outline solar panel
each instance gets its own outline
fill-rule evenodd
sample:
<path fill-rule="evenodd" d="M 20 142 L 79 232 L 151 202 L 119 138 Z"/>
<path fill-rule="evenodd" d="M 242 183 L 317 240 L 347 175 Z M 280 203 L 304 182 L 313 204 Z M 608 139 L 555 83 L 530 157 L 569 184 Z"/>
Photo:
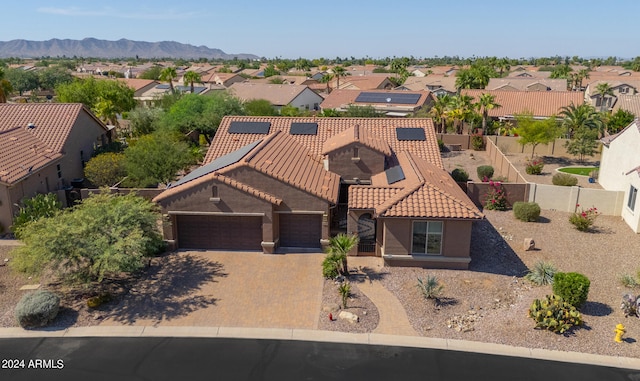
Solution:
<path fill-rule="evenodd" d="M 317 135 L 318 125 L 317 123 L 310 123 L 292 122 L 290 128 L 290 135 Z"/>
<path fill-rule="evenodd" d="M 232 121 L 229 128 L 228 132 L 233 134 L 235 133 L 239 134 L 243 133 L 254 134 L 267 134 L 269 133 L 271 122 L 252 122 L 236 121 Z"/>
<path fill-rule="evenodd" d="M 401 167 L 402 166 L 396 166 L 386 170 L 385 173 L 387 178 L 388 184 L 392 184 L 405 179 L 405 176 Z"/>
<path fill-rule="evenodd" d="M 201 177 L 238 162 L 260 143 L 263 141 L 260 139 L 226 155 L 220 157 L 209 163 L 194 170 L 176 182 L 167 186 L 170 188 L 183 184 Z"/>
<path fill-rule="evenodd" d="M 383 103 L 406 104 L 417 104 L 422 94 L 410 93 L 404 93 L 400 92 L 396 93 L 376 92 L 362 92 L 356 97 L 355 102 L 364 103 Z"/>
<path fill-rule="evenodd" d="M 401 141 L 425 141 L 426 137 L 424 129 L 420 128 L 396 128 L 397 139 Z"/>

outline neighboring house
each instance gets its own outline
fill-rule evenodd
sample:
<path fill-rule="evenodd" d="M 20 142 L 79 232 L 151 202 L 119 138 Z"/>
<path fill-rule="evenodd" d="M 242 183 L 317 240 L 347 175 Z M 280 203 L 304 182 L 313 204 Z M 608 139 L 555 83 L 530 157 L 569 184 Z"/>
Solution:
<path fill-rule="evenodd" d="M 242 82 L 246 81 L 246 79 L 238 74 L 232 73 L 222 73 L 212 72 L 214 73 L 207 74 L 201 77 L 201 82 L 211 88 L 213 84 L 214 85 L 221 86 L 225 88 L 229 87 L 235 83 Z"/>
<path fill-rule="evenodd" d="M 404 84 L 396 88 L 396 90 L 403 90 L 416 91 L 427 90 L 434 94 L 434 96 L 451 95 L 455 95 L 457 91 L 455 86 L 456 78 L 452 77 L 437 75 L 431 75 L 426 77 L 408 77 Z"/>
<path fill-rule="evenodd" d="M 490 78 L 489 82 L 486 87 L 487 90 L 520 91 L 567 91 L 567 80 L 565 79 L 526 78 L 522 78 L 518 77 L 516 78 Z"/>
<path fill-rule="evenodd" d="M 640 78 L 637 80 L 622 80 L 619 78 L 613 81 L 600 79 L 590 82 L 587 86 L 584 93 L 585 102 L 590 104 L 600 111 L 601 107 L 609 111 L 615 104 L 620 95 L 633 95 L 638 93 L 638 89 L 640 89 Z M 611 88 L 613 95 L 604 97 L 604 101 L 597 89 L 597 86 L 602 83 L 608 83 Z"/>
<path fill-rule="evenodd" d="M 277 75 L 271 77 L 265 78 L 248 80 L 247 82 L 253 83 L 274 84 L 272 81 L 282 81 L 282 84 L 297 85 L 305 85 L 310 86 L 318 83 L 318 81 L 314 79 L 305 76 L 285 75 Z M 322 85 L 326 87 L 326 83 Z"/>
<path fill-rule="evenodd" d="M 81 104 L 43 103 L 29 104 L 0 104 L 0 228 L 8 229 L 17 210 L 14 204 L 19 204 L 22 199 L 32 197 L 39 193 L 48 193 L 67 188 L 74 179 L 83 178 L 84 163 L 90 159 L 95 147 L 110 142 L 111 134 L 107 127 L 87 109 Z"/>
<path fill-rule="evenodd" d="M 635 95 L 619 95 L 618 98 L 613 107 L 612 112 L 613 113 L 617 112 L 620 109 L 630 112 L 636 116 L 640 117 L 640 93 Z"/>
<path fill-rule="evenodd" d="M 577 106 L 584 103 L 584 93 L 577 91 L 548 91 L 544 92 L 526 91 L 509 91 L 487 90 L 463 89 L 460 94 L 472 96 L 476 103 L 480 96 L 485 93 L 492 94 L 495 98 L 495 102 L 502 106 L 488 111 L 488 116 L 497 120 L 514 120 L 516 114 L 521 114 L 527 112 L 531 112 L 534 118 L 546 118 L 559 115 L 562 108 L 573 104 Z"/>
<path fill-rule="evenodd" d="M 296 107 L 301 110 L 319 110 L 320 104 L 324 99 L 305 85 L 267 84 L 243 82 L 233 84 L 229 89 L 230 93 L 243 101 L 258 99 L 264 99 L 268 101 L 278 110 L 287 105 Z"/>
<path fill-rule="evenodd" d="M 126 84 L 130 87 L 134 89 L 134 98 L 139 105 L 145 105 L 147 99 L 145 96 L 146 92 L 152 91 L 157 86 L 161 84 L 160 82 L 155 80 L 135 79 L 130 79 L 120 78 L 118 80 Z"/>
<path fill-rule="evenodd" d="M 172 184 L 155 199 L 172 224 L 165 229 L 165 238 L 175 241 L 178 248 L 237 250 L 257 250 L 266 253 L 289 251 L 319 251 L 328 244 L 330 237 L 341 232 L 358 234 L 361 245 L 351 254 L 382 256 L 388 264 L 467 269 L 469 260 L 472 223 L 484 217 L 444 169 L 431 119 L 258 117 L 227 116 L 223 119 L 201 167 Z"/>
<path fill-rule="evenodd" d="M 506 78 L 533 78 L 542 79 L 549 78 L 552 72 L 548 71 L 540 71 L 526 70 L 520 67 L 521 70 L 516 69 L 508 74 Z"/>
<path fill-rule="evenodd" d="M 638 192 L 640 186 L 640 121 L 636 118 L 631 124 L 618 133 L 601 139 L 603 146 L 599 171 L 598 181 L 605 190 L 624 191 L 624 203 L 621 214 L 626 223 L 631 227 L 634 232 L 640 233 L 640 206 Z"/>
<path fill-rule="evenodd" d="M 171 89 L 169 83 L 158 83 L 146 91 L 139 96 L 135 98 L 137 101 L 146 106 L 150 106 L 156 102 L 165 95 L 170 93 Z M 224 90 L 224 88 L 216 85 L 210 85 L 209 87 L 194 85 L 194 91 L 192 93 L 202 95 L 214 90 Z M 186 85 L 174 83 L 174 89 L 176 92 L 191 93 L 191 89 L 190 85 Z"/>
<path fill-rule="evenodd" d="M 386 91 L 382 90 L 371 91 L 349 90 L 335 90 L 326 96 L 320 106 L 321 110 L 332 109 L 339 111 L 346 111 L 349 106 L 370 106 L 387 116 L 394 117 L 403 117 L 413 113 L 424 107 L 429 107 L 434 100 L 428 91 L 415 91 L 415 92 L 396 90 L 390 90 Z"/>
<path fill-rule="evenodd" d="M 351 75 L 339 78 L 339 89 L 354 90 L 390 90 L 394 88 L 393 83 L 388 79 L 389 73 L 384 73 L 381 75 L 373 75 L 375 74 L 357 76 Z M 330 88 L 335 89 L 338 82 L 337 78 L 334 78 L 330 83 Z"/>

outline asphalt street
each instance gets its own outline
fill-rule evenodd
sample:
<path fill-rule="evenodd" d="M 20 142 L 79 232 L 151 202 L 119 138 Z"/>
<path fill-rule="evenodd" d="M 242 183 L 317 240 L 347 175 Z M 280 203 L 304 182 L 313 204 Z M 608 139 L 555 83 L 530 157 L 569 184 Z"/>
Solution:
<path fill-rule="evenodd" d="M 0 380 L 202 380 L 429 380 L 437 381 L 454 380 L 558 380 L 562 379 L 588 381 L 640 380 L 640 371 L 590 365 L 445 350 L 388 346 L 281 340 L 215 338 L 173 338 L 169 337 L 133 338 L 94 337 L 50 338 L 12 338 L 0 339 Z"/>

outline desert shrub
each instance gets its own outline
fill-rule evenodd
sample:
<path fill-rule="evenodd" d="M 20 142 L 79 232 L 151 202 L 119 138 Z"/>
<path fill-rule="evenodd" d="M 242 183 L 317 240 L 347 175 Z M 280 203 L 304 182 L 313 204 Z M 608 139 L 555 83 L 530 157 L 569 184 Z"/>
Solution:
<path fill-rule="evenodd" d="M 105 303 L 109 302 L 111 299 L 111 295 L 108 293 L 102 293 L 102 294 L 88 298 L 87 301 L 87 306 L 90 308 L 96 308 L 100 306 Z"/>
<path fill-rule="evenodd" d="M 440 153 L 441 152 L 445 152 L 445 146 L 444 142 L 440 139 L 437 140 L 437 141 Z"/>
<path fill-rule="evenodd" d="M 525 167 L 525 172 L 528 174 L 535 175 L 539 175 L 541 174 L 544 167 L 544 162 L 542 159 L 538 158 L 533 158 L 535 159 L 528 160 Z"/>
<path fill-rule="evenodd" d="M 578 181 L 577 177 L 574 176 L 566 173 L 559 172 L 554 175 L 553 174 L 552 181 L 553 185 L 564 186 L 573 186 L 577 185 Z"/>
<path fill-rule="evenodd" d="M 484 140 L 482 135 L 473 135 L 471 138 L 471 145 L 473 150 L 478 151 L 483 150 L 484 148 Z"/>
<path fill-rule="evenodd" d="M 569 222 L 575 226 L 577 230 L 585 232 L 588 231 L 594 223 L 596 218 L 600 214 L 595 207 L 593 207 L 586 210 L 582 209 L 572 214 L 569 218 Z"/>
<path fill-rule="evenodd" d="M 640 296 L 638 297 L 631 294 L 625 294 L 622 299 L 621 308 L 623 312 L 625 317 L 632 316 L 640 317 Z"/>
<path fill-rule="evenodd" d="M 348 299 L 351 294 L 351 285 L 350 283 L 345 281 L 341 283 L 338 287 L 338 293 L 340 294 L 342 303 L 343 309 L 347 309 L 347 303 Z"/>
<path fill-rule="evenodd" d="M 620 283 L 625 287 L 630 288 L 634 288 L 638 286 L 638 282 L 633 275 L 628 274 L 624 274 L 620 276 Z"/>
<path fill-rule="evenodd" d="M 554 280 L 554 276 L 557 271 L 556 267 L 552 263 L 543 261 L 539 261 L 534 264 L 532 269 L 525 276 L 526 279 L 537 285 L 543 285 L 552 284 Z"/>
<path fill-rule="evenodd" d="M 563 300 L 563 298 L 556 295 L 548 296 L 543 300 L 535 299 L 529 309 L 529 317 L 533 319 L 536 323 L 535 328 L 546 329 L 556 333 L 563 333 L 574 327 L 582 324 L 582 320 L 580 312 L 572 305 Z"/>
<path fill-rule="evenodd" d="M 588 295 L 590 284 L 590 282 L 588 278 L 582 274 L 573 272 L 567 273 L 558 272 L 554 274 L 552 290 L 554 294 L 560 296 L 568 303 L 577 308 L 579 308 L 586 302 Z"/>
<path fill-rule="evenodd" d="M 34 292 L 24 295 L 17 304 L 15 310 L 15 315 L 17 320 L 21 327 L 26 328 L 35 328 L 45 326 L 55 319 L 59 310 L 60 298 L 50 291 L 43 290 L 39 290 Z"/>
<path fill-rule="evenodd" d="M 469 178 L 468 174 L 464 169 L 460 168 L 455 168 L 451 173 L 452 178 L 457 182 L 467 182 Z"/>
<path fill-rule="evenodd" d="M 518 201 L 513 204 L 513 208 L 514 216 L 518 219 L 525 222 L 533 222 L 537 221 L 539 217 L 541 212 L 541 208 L 537 203 L 533 202 L 526 202 Z"/>
<path fill-rule="evenodd" d="M 506 210 L 508 206 L 507 203 L 506 193 L 501 183 L 490 180 L 489 183 L 489 187 L 485 199 L 484 208 L 490 210 L 497 210 L 502 211 Z"/>
<path fill-rule="evenodd" d="M 339 274 L 340 269 L 342 265 L 342 258 L 340 254 L 334 253 L 328 253 L 322 263 L 322 273 L 325 278 L 332 279 L 336 278 Z"/>
<path fill-rule="evenodd" d="M 417 280 L 418 282 L 417 287 L 419 288 L 425 299 L 436 299 L 442 294 L 444 287 L 439 281 L 437 277 L 433 276 L 427 275 L 424 280 L 419 278 Z"/>
<path fill-rule="evenodd" d="M 108 152 L 96 156 L 87 162 L 84 170 L 85 176 L 92 184 L 98 187 L 108 186 L 112 186 L 121 181 L 126 175 L 125 165 L 124 163 L 125 155 L 121 153 L 114 153 Z"/>
<path fill-rule="evenodd" d="M 483 179 L 490 179 L 492 178 L 494 173 L 494 169 L 492 166 L 488 165 L 477 166 L 477 174 L 479 178 L 483 181 L 486 181 Z"/>
<path fill-rule="evenodd" d="M 56 194 L 52 193 L 46 194 L 39 194 L 29 199 L 24 199 L 18 213 L 14 219 L 13 224 L 11 228 L 18 238 L 20 238 L 20 230 L 28 224 L 42 218 L 51 217 L 58 213 L 61 209 L 61 205 Z"/>

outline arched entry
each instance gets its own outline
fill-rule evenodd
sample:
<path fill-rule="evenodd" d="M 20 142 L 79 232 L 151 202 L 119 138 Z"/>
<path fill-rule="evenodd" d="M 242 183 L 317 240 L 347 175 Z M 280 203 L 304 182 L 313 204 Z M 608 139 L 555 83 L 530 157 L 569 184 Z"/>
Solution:
<path fill-rule="evenodd" d="M 375 221 L 370 213 L 365 213 L 360 216 L 358 220 L 358 235 L 359 239 L 358 250 L 359 253 L 375 254 L 376 229 L 376 225 Z"/>

